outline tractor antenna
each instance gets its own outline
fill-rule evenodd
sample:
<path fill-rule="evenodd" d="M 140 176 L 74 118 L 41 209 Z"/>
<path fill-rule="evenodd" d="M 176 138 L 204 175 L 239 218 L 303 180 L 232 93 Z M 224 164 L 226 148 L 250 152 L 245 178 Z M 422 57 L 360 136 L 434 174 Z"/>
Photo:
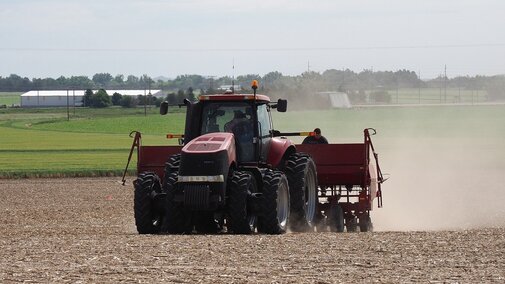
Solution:
<path fill-rule="evenodd" d="M 233 69 L 232 74 L 232 94 L 236 93 L 233 91 L 235 91 L 234 82 L 234 74 L 235 76 L 234 69 L 234 57 L 232 60 L 232 71 Z"/>

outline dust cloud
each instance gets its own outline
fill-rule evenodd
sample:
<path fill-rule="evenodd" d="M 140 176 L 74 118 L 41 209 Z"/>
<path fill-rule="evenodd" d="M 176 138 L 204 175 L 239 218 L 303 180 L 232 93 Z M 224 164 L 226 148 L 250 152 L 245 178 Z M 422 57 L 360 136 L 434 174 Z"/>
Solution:
<path fill-rule="evenodd" d="M 384 171 L 391 174 L 390 179 L 383 184 L 383 195 L 384 207 L 371 211 L 376 230 L 387 231 L 418 230 L 470 229 L 486 227 L 505 227 L 505 188 L 503 174 L 505 170 L 505 156 L 503 150 L 496 143 L 487 141 L 483 138 L 476 138 L 469 135 L 469 139 L 455 138 L 426 139 L 418 138 L 401 138 L 383 143 L 378 149 L 381 154 L 381 164 Z"/>
<path fill-rule="evenodd" d="M 371 213 L 375 231 L 413 231 L 465 229 L 474 229 L 496 227 L 505 228 L 505 124 L 502 124 L 505 106 L 470 106 L 466 107 L 450 106 L 430 107 L 399 107 L 391 110 L 375 108 L 352 109 L 347 111 L 337 109 L 320 112 L 315 111 L 299 112 L 275 121 L 280 129 L 313 129 L 315 125 L 320 128 L 331 143 L 361 143 L 361 130 L 367 127 L 377 128 L 378 135 L 372 137 L 383 173 L 390 174 L 388 179 L 383 185 L 383 208 L 377 208 L 376 201 Z M 291 137 L 296 143 L 300 143 L 299 137 Z"/>

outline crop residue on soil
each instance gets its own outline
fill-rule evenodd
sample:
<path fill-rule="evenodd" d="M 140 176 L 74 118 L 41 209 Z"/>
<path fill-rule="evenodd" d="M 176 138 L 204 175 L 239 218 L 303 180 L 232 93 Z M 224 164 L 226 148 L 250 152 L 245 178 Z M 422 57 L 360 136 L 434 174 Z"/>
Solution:
<path fill-rule="evenodd" d="M 121 187 L 116 178 L 68 179 L 0 180 L 0 247 L 0 282 L 21 282 L 25 281 L 46 282 L 78 281 L 101 282 L 133 281 L 166 282 L 276 282 L 317 282 L 322 283 L 368 281 L 396 282 L 409 281 L 439 281 L 460 282 L 505 281 L 505 228 L 489 229 L 427 232 L 324 233 L 290 233 L 278 236 L 260 235 L 199 235 L 181 236 L 165 235 L 153 236 L 136 234 L 132 213 L 132 186 Z"/>

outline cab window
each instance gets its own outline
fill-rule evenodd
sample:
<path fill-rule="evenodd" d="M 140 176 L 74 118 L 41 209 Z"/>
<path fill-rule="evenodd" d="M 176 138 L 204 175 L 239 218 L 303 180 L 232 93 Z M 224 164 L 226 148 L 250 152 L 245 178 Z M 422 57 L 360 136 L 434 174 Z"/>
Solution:
<path fill-rule="evenodd" d="M 261 137 L 269 137 L 271 128 L 270 121 L 269 111 L 266 104 L 260 104 L 262 105 L 258 105 L 257 109 L 258 119 L 260 134 Z"/>
<path fill-rule="evenodd" d="M 202 121 L 201 134 L 204 134 L 216 132 L 231 132 L 231 123 L 239 118 L 252 120 L 252 114 L 251 105 L 244 103 L 230 103 L 226 102 L 224 103 L 216 103 L 208 104 L 203 107 L 202 116 Z"/>

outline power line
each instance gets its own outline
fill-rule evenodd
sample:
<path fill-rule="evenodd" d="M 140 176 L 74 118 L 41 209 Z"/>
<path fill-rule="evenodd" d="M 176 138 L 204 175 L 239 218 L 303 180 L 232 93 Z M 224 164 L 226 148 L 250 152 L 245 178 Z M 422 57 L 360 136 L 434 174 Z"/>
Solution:
<path fill-rule="evenodd" d="M 327 51 L 350 50 L 383 50 L 406 49 L 440 49 L 463 48 L 488 47 L 504 47 L 505 43 L 484 43 L 480 44 L 459 44 L 437 45 L 416 45 L 394 46 L 351 46 L 329 47 L 290 47 L 268 48 L 68 48 L 34 47 L 4 47 L 0 48 L 0 51 L 33 52 L 274 52 L 297 51 Z"/>

